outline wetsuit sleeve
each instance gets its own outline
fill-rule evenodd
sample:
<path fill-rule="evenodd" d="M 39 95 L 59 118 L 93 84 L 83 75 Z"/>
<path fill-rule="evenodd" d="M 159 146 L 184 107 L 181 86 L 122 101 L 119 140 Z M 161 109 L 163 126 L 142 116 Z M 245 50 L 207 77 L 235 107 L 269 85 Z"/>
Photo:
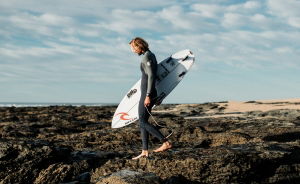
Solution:
<path fill-rule="evenodd" d="M 148 75 L 147 88 L 147 95 L 150 95 L 153 89 L 151 88 L 153 88 L 155 84 L 154 85 L 155 81 L 156 73 L 155 68 L 156 70 L 156 65 L 157 63 L 152 61 L 149 57 L 145 57 L 144 66 L 144 70 L 147 75 Z"/>

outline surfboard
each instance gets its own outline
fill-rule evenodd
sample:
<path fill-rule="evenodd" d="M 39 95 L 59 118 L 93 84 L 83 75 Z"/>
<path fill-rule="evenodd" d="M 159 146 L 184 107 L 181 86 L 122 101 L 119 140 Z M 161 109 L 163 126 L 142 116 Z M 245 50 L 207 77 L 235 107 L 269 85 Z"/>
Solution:
<path fill-rule="evenodd" d="M 155 84 L 158 96 L 157 97 L 157 101 L 163 101 L 178 84 L 182 80 L 193 64 L 195 60 L 194 54 L 190 50 L 186 49 L 187 50 L 182 50 L 173 54 L 169 57 L 158 63 L 157 70 L 157 76 Z M 123 98 L 117 108 L 112 119 L 112 128 L 118 128 L 123 127 L 132 123 L 139 119 L 138 114 L 138 106 L 141 94 L 140 87 L 141 83 L 141 79 L 134 84 Z M 156 106 L 154 104 L 153 108 Z"/>

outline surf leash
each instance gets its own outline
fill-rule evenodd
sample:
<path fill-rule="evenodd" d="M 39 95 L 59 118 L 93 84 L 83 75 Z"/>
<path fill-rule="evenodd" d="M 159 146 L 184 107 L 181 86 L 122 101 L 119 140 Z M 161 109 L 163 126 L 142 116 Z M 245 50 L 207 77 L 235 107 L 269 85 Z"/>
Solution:
<path fill-rule="evenodd" d="M 166 126 L 163 126 L 157 123 L 157 122 L 154 118 L 153 116 L 149 111 L 147 107 L 145 107 L 148 112 L 154 121 L 156 125 L 163 128 L 167 128 L 167 129 L 171 130 L 171 133 L 167 136 L 164 138 L 169 138 L 173 133 L 174 132 L 173 129 L 170 128 Z"/>

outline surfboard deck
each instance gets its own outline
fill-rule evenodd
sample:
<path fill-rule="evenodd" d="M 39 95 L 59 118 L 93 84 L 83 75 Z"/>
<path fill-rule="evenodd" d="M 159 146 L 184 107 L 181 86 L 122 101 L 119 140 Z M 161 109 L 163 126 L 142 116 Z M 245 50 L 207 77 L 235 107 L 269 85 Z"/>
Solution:
<path fill-rule="evenodd" d="M 155 85 L 157 92 L 157 102 L 160 102 L 164 100 L 178 84 L 182 80 L 193 64 L 195 60 L 194 54 L 190 50 L 186 49 L 187 50 L 182 50 L 173 54 L 169 57 L 158 63 L 157 70 L 157 77 Z M 139 119 L 138 114 L 138 106 L 141 94 L 140 86 L 141 84 L 141 79 L 139 79 L 130 89 L 127 93 L 123 98 L 117 108 L 114 114 L 112 121 L 112 128 L 118 128 L 123 127 L 132 123 Z M 153 108 L 156 106 L 154 104 Z"/>

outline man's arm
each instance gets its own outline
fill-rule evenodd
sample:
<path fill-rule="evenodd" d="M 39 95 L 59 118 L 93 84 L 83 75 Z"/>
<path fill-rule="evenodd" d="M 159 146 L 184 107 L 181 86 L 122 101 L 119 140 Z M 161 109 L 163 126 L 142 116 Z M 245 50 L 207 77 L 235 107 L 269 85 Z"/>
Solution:
<path fill-rule="evenodd" d="M 144 58 L 146 59 L 144 65 L 145 68 L 144 68 L 147 75 L 148 75 L 147 88 L 147 96 L 148 96 L 152 93 L 153 89 L 152 89 L 154 85 L 156 75 L 155 70 L 155 66 L 153 66 L 157 63 L 152 62 L 149 57 Z"/>

